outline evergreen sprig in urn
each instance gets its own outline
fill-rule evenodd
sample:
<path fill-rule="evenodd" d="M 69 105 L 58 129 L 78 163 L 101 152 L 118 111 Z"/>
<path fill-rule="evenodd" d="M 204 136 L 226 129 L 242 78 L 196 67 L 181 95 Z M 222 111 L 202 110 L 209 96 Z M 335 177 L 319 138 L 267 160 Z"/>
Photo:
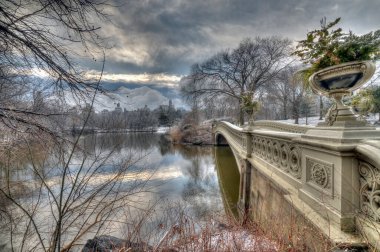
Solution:
<path fill-rule="evenodd" d="M 358 120 L 352 109 L 342 103 L 343 96 L 349 95 L 355 90 L 364 85 L 373 75 L 375 71 L 375 60 L 380 59 L 380 30 L 359 36 L 352 32 L 344 33 L 341 28 L 334 28 L 340 21 L 340 17 L 331 22 L 327 23 L 325 18 L 321 20 L 321 28 L 308 32 L 305 40 L 300 40 L 293 55 L 298 55 L 302 62 L 309 65 L 309 67 L 299 72 L 303 78 L 304 82 L 308 82 L 313 90 L 318 94 L 328 96 L 334 99 L 335 103 L 329 110 L 327 114 L 325 123 L 321 123 L 320 126 L 336 126 L 340 127 L 355 126 L 363 126 L 367 123 Z"/>

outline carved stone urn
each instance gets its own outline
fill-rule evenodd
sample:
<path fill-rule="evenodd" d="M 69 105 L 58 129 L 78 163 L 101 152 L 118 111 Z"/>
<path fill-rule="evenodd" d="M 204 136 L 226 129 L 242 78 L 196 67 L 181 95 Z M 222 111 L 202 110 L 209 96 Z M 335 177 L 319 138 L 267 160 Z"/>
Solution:
<path fill-rule="evenodd" d="M 310 76 L 309 81 L 313 90 L 322 95 L 331 97 L 335 100 L 335 104 L 330 108 L 326 115 L 326 121 L 317 125 L 320 126 L 349 127 L 359 127 L 364 126 L 368 123 L 358 120 L 358 116 L 353 112 L 352 108 L 343 104 L 342 99 L 344 96 L 351 95 L 353 91 L 359 88 L 367 82 L 374 74 L 376 67 L 373 61 L 354 61 L 325 68 L 317 72 Z"/>
<path fill-rule="evenodd" d="M 254 118 L 255 112 L 253 108 L 247 107 L 242 109 L 244 110 L 244 111 L 248 116 L 248 125 L 244 128 L 247 130 L 251 130 L 253 126 L 254 122 Z"/>
<path fill-rule="evenodd" d="M 246 129 L 251 129 L 254 125 L 254 121 L 255 115 L 256 115 L 260 108 L 260 103 L 256 101 L 250 101 L 249 103 L 245 104 L 246 105 L 241 107 L 243 107 L 243 111 L 248 115 L 248 128 Z"/>

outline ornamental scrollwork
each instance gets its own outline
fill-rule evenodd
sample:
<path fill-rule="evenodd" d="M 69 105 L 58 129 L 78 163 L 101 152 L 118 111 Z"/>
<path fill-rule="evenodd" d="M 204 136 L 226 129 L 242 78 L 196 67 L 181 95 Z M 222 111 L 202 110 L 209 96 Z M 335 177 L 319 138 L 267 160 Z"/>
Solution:
<path fill-rule="evenodd" d="M 336 120 L 336 119 L 338 115 L 338 111 L 337 104 L 334 104 L 328 111 L 326 117 L 325 122 L 326 120 L 326 123 L 330 126 L 332 126 Z"/>
<path fill-rule="evenodd" d="M 261 142 L 261 148 L 262 146 L 261 154 L 265 160 L 266 159 L 267 159 L 268 148 L 267 141 L 264 137 Z"/>
<path fill-rule="evenodd" d="M 291 146 L 291 150 L 289 154 L 289 171 L 292 175 L 298 179 L 300 179 L 302 175 L 301 158 L 301 153 L 299 148 L 295 146 Z"/>
<path fill-rule="evenodd" d="M 272 163 L 272 139 L 271 141 L 270 139 L 266 141 L 266 157 L 269 162 Z"/>
<path fill-rule="evenodd" d="M 280 163 L 281 167 L 283 170 L 288 171 L 289 163 L 290 149 L 287 143 L 283 143 L 281 146 L 280 153 Z"/>
<path fill-rule="evenodd" d="M 252 154 L 261 158 L 269 163 L 273 164 L 277 168 L 287 173 L 294 178 L 300 180 L 302 176 L 301 156 L 301 152 L 300 148 L 293 144 L 288 143 L 288 142 L 266 137 L 254 135 L 252 139 L 252 147 L 253 145 Z"/>
<path fill-rule="evenodd" d="M 313 159 L 315 158 L 306 157 L 307 180 L 307 182 L 312 184 L 322 189 L 331 189 L 332 187 L 332 180 L 333 164 L 325 162 L 321 160 Z"/>
<path fill-rule="evenodd" d="M 322 165 L 320 164 L 316 164 L 312 166 L 311 171 L 311 180 L 318 185 L 323 188 L 326 188 L 328 185 L 329 178 L 327 177 L 329 176 L 328 173 L 327 169 Z"/>
<path fill-rule="evenodd" d="M 277 164 L 279 163 L 280 157 L 280 143 L 277 141 L 273 141 L 272 144 L 271 150 L 272 158 L 273 162 Z"/>
<path fill-rule="evenodd" d="M 374 221 L 380 222 L 380 170 L 369 164 L 363 161 L 359 162 L 360 186 L 360 203 L 361 211 Z"/>

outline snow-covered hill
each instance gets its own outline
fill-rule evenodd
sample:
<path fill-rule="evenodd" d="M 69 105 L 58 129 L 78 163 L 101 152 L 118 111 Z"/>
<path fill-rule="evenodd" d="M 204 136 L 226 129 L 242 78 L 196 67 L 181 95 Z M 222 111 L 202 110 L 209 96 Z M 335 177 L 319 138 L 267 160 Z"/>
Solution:
<path fill-rule="evenodd" d="M 120 103 L 121 108 L 125 108 L 128 110 L 132 110 L 143 107 L 146 105 L 152 109 L 156 108 L 160 105 L 166 105 L 169 103 L 169 99 L 163 95 L 158 91 L 153 89 L 146 86 L 133 89 L 129 89 L 125 87 L 120 87 L 114 91 L 110 91 L 106 93 L 98 93 L 95 100 L 94 107 L 95 111 L 99 112 L 105 109 L 110 110 L 110 111 L 115 109 L 117 103 Z M 70 106 L 80 105 L 82 106 L 91 102 L 91 97 L 78 99 L 74 99 L 74 98 L 68 91 L 65 95 L 67 104 Z"/>
<path fill-rule="evenodd" d="M 126 108 L 128 110 L 132 110 L 143 107 L 146 105 L 150 108 L 153 109 L 161 105 L 169 103 L 169 99 L 164 96 L 158 91 L 145 86 L 133 89 L 129 89 L 125 87 L 120 87 L 114 91 L 112 91 L 106 94 L 99 94 L 96 99 L 95 106 L 95 111 L 100 111 L 104 109 L 113 110 L 118 102 L 122 108 Z"/>

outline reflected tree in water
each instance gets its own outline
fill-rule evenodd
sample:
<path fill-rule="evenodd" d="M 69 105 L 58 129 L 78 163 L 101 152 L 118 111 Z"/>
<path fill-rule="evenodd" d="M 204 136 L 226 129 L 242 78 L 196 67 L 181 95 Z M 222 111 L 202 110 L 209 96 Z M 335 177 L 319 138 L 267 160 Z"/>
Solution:
<path fill-rule="evenodd" d="M 109 225 L 118 220 L 119 209 L 130 205 L 133 197 L 135 201 L 139 193 L 141 193 L 150 177 L 142 176 L 138 179 L 128 179 L 127 172 L 136 161 L 130 156 L 118 156 L 119 162 L 112 158 L 116 150 L 103 151 L 99 153 L 89 153 L 80 148 L 79 140 L 71 145 L 64 143 L 58 145 L 44 146 L 44 153 L 39 160 L 35 152 L 35 146 L 28 142 L 25 143 L 25 150 L 23 154 L 27 163 L 22 173 L 14 169 L 12 161 L 13 157 L 3 164 L 0 187 L 0 201 L 5 202 L 1 209 L 0 226 L 10 244 L 12 250 L 23 251 L 68 251 L 91 236 L 107 232 Z M 107 172 L 108 165 L 113 167 L 112 173 Z"/>

